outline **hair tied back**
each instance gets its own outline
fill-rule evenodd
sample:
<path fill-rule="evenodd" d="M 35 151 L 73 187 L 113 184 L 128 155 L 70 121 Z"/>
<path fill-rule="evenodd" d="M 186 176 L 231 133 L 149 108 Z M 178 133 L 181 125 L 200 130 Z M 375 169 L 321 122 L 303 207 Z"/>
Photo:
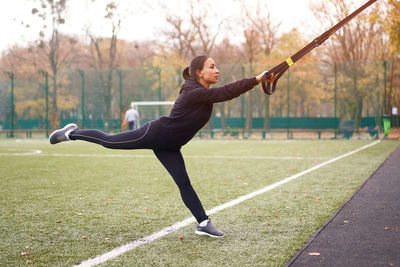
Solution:
<path fill-rule="evenodd" d="M 189 66 L 187 67 L 183 70 L 182 75 L 185 80 L 187 80 L 191 78 L 190 75 L 189 70 Z"/>

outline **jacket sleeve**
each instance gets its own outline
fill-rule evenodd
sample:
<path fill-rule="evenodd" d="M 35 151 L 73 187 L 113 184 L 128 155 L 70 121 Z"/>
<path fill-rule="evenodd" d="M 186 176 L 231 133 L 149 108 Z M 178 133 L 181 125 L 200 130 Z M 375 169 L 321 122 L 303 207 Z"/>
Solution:
<path fill-rule="evenodd" d="M 235 82 L 219 87 L 213 88 L 206 88 L 202 87 L 194 88 L 187 92 L 185 96 L 185 104 L 204 103 L 214 103 L 221 102 L 233 99 L 250 90 L 256 85 L 258 84 L 255 77 L 254 78 L 246 79 L 239 80 Z"/>

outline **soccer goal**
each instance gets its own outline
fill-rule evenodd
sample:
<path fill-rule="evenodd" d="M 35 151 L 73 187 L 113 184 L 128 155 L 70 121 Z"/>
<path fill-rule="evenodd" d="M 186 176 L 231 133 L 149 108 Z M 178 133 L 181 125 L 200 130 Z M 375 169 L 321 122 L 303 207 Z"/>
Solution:
<path fill-rule="evenodd" d="M 139 112 L 140 122 L 142 125 L 147 122 L 155 119 L 161 116 L 169 114 L 172 107 L 174 103 L 174 101 L 139 101 L 135 102 L 131 102 L 131 106 L 132 106 Z"/>

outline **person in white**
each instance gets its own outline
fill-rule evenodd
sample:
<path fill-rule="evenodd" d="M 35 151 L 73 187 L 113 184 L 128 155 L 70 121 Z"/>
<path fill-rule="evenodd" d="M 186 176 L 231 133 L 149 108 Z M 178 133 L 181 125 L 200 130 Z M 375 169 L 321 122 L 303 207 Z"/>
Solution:
<path fill-rule="evenodd" d="M 130 130 L 133 130 L 137 128 L 138 126 L 139 118 L 139 114 L 137 110 L 136 109 L 135 105 L 131 105 L 130 109 L 126 111 L 123 123 L 122 122 L 122 126 L 123 130 L 128 124 Z"/>

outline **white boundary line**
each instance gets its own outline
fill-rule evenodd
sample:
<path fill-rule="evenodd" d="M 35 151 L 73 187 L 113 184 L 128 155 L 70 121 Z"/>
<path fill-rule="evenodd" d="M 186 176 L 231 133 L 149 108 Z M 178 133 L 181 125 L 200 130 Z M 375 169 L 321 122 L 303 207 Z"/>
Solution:
<path fill-rule="evenodd" d="M 43 152 L 40 150 L 29 150 L 32 152 L 18 153 L 0 153 L 0 156 L 26 156 L 39 155 Z"/>
<path fill-rule="evenodd" d="M 184 155 L 184 158 L 193 158 L 216 159 L 259 159 L 264 160 L 268 159 L 285 160 L 293 160 L 316 159 L 322 159 L 317 157 L 299 157 L 277 156 L 245 156 L 213 155 L 208 156 L 206 155 L 203 156 L 199 155 Z M 49 154 L 41 154 L 41 156 L 48 156 L 71 157 L 107 157 L 128 158 L 155 158 L 155 155 L 141 155 L 119 154 L 58 154 L 53 153 Z"/>
<path fill-rule="evenodd" d="M 149 243 L 158 239 L 168 234 L 195 222 L 195 218 L 191 217 L 176 223 L 169 227 L 163 229 L 146 237 L 136 240 L 124 245 L 118 247 L 106 253 L 82 262 L 81 264 L 77 265 L 82 267 L 93 266 L 98 264 L 103 263 L 129 251 L 139 246 Z M 209 215 L 213 214 L 217 212 L 233 206 L 238 204 L 244 201 L 266 192 L 306 174 L 330 164 L 334 162 L 354 154 L 360 151 L 375 145 L 381 141 L 379 140 L 372 143 L 359 148 L 332 159 L 324 162 L 299 173 L 282 180 L 276 183 L 256 191 L 243 196 L 211 209 L 206 212 Z"/>
<path fill-rule="evenodd" d="M 112 157 L 119 158 L 155 158 L 155 155 L 143 155 L 121 154 L 76 154 L 64 153 L 66 154 L 58 153 L 44 153 L 40 150 L 33 150 L 29 153 L 0 153 L 0 156 L 29 156 L 33 155 L 55 157 L 109 157 L 114 158 Z M 295 160 L 316 159 L 321 159 L 324 157 L 302 157 L 280 156 L 245 156 L 213 155 L 205 156 L 197 155 L 184 155 L 184 158 L 192 158 L 215 159 L 257 159 L 264 160 L 268 159 L 281 160 Z"/>

